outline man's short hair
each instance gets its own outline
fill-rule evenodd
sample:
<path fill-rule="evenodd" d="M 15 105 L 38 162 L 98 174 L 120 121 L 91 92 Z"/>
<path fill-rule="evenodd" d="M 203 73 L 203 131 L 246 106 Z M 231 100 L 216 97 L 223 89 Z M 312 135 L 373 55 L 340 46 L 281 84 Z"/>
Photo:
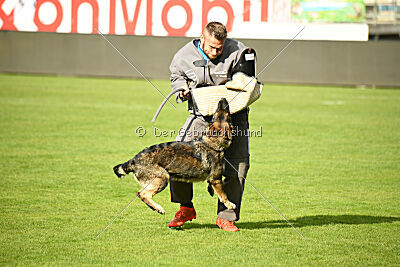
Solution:
<path fill-rule="evenodd" d="M 216 39 L 220 41 L 221 41 L 225 40 L 227 36 L 227 32 L 226 28 L 222 23 L 218 22 L 210 22 L 206 25 L 205 29 L 208 33 Z"/>

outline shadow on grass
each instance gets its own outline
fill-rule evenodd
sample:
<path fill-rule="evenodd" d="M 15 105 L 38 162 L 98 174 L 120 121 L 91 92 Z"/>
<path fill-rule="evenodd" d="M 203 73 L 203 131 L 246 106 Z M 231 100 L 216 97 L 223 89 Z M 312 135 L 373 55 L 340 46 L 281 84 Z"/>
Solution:
<path fill-rule="evenodd" d="M 317 226 L 330 225 L 342 224 L 353 225 L 368 224 L 389 223 L 400 221 L 400 217 L 385 217 L 379 216 L 357 215 L 317 215 L 313 216 L 309 216 L 299 217 L 295 219 L 288 220 L 297 227 Z M 270 221 L 248 222 L 240 222 L 236 223 L 239 229 L 250 229 L 273 228 L 283 228 L 292 227 L 283 220 L 272 220 Z M 199 224 L 195 222 L 185 224 L 183 229 L 206 228 L 216 228 L 216 224 Z"/>

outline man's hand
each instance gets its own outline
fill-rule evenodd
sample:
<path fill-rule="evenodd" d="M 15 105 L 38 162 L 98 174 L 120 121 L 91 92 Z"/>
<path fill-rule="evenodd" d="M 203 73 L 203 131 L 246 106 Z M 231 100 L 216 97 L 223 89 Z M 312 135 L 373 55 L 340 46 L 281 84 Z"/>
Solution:
<path fill-rule="evenodd" d="M 180 91 L 180 98 L 184 100 L 186 100 L 190 99 L 191 95 L 190 96 L 190 91 L 188 87 L 187 85 L 184 91 Z"/>

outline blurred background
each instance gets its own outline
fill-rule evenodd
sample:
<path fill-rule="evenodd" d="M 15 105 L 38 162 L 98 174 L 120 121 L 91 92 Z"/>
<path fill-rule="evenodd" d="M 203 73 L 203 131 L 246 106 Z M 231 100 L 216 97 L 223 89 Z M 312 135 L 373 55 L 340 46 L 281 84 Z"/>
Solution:
<path fill-rule="evenodd" d="M 357 86 L 362 88 L 389 87 L 400 87 L 400 5 L 397 0 L 195 0 L 101 0 L 0 0 L 0 73 L 25 73 L 76 76 L 96 76 L 141 78 L 140 74 L 131 67 L 106 40 L 107 39 L 147 77 L 153 79 L 169 79 L 169 63 L 176 51 L 191 39 L 199 36 L 208 21 L 219 21 L 227 25 L 229 37 L 238 39 L 256 50 L 258 56 L 257 67 L 259 72 L 300 32 L 295 40 L 273 64 L 260 74 L 259 79 L 264 82 L 273 83 L 311 84 Z"/>

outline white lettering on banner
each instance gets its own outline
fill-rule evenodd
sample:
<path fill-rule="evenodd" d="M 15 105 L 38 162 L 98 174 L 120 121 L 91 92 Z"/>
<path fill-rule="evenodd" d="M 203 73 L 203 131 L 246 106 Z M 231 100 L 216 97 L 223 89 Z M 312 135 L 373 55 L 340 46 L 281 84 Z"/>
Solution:
<path fill-rule="evenodd" d="M 75 33 L 97 33 L 96 28 L 107 34 L 165 36 L 181 36 L 196 37 L 200 35 L 206 24 L 210 21 L 220 21 L 226 25 L 230 37 L 235 38 L 270 39 L 291 39 L 303 26 L 290 21 L 290 0 L 107 0 L 4 0 L 0 0 L 0 30 Z M 368 26 L 364 24 L 320 24 L 312 23 L 307 25 L 305 30 L 297 39 L 316 40 L 368 40 Z"/>

